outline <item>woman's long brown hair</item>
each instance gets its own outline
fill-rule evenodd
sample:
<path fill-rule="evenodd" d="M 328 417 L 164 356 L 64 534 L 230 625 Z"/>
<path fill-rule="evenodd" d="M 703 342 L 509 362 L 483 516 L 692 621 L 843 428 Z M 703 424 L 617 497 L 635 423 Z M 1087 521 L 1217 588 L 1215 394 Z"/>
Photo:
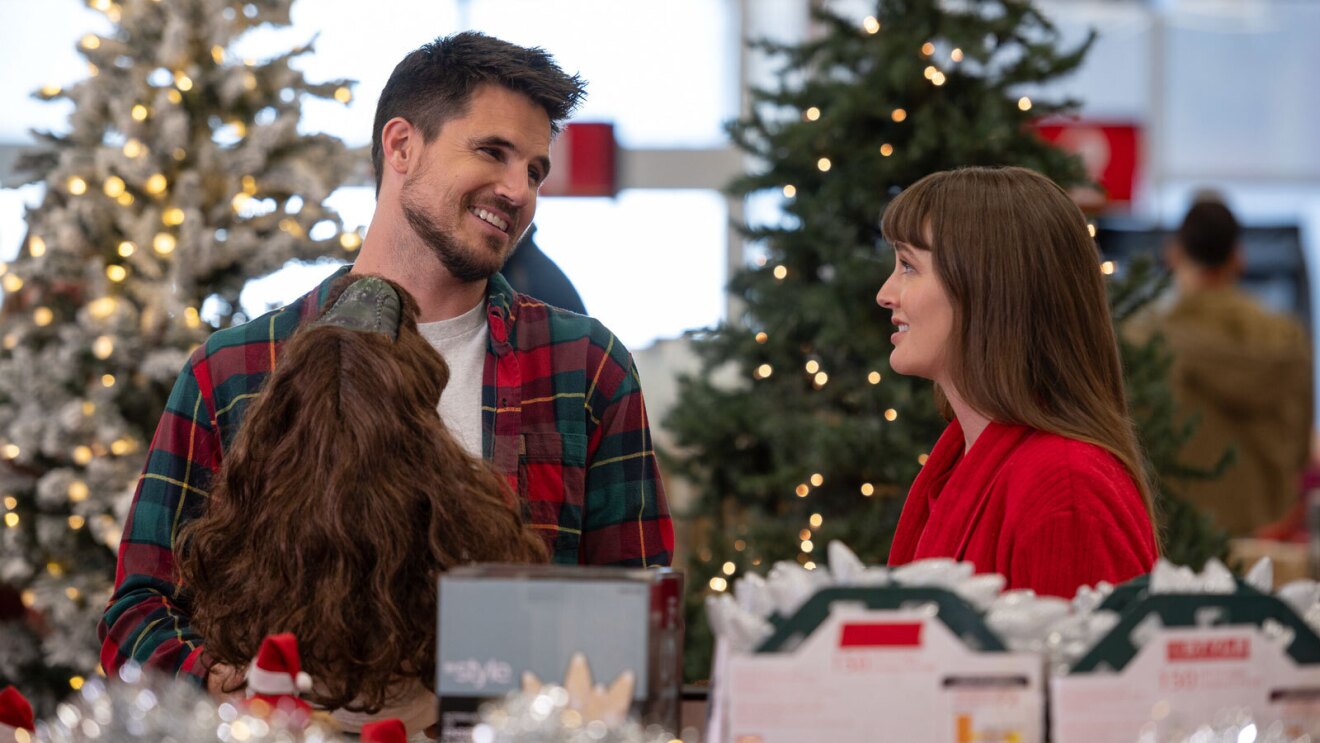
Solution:
<path fill-rule="evenodd" d="M 396 286 L 403 305 L 397 340 L 380 333 L 311 324 L 289 339 L 271 376 L 248 411 L 219 472 L 203 515 L 183 527 L 176 545 L 181 582 L 192 601 L 192 620 L 212 660 L 239 667 L 251 662 L 265 634 L 292 631 L 299 640 L 303 668 L 318 682 L 310 700 L 324 706 L 373 713 L 393 701 L 406 677 L 418 678 L 429 689 L 435 682 L 437 576 L 451 566 L 477 561 L 544 562 L 548 557 L 542 538 L 523 524 L 506 481 L 484 462 L 468 454 L 442 422 L 435 407 L 450 375 L 446 363 L 417 331 L 415 301 Z M 338 283 L 333 298 L 360 275 Z"/>
<path fill-rule="evenodd" d="M 1083 214 L 1062 188 L 1038 173 L 1019 167 L 989 168 L 976 167 L 930 174 L 906 189 L 887 206 L 881 230 L 889 244 L 901 243 L 931 252 L 933 268 L 952 301 L 955 333 L 948 348 L 951 384 L 968 405 L 994 421 L 1020 424 L 1100 446 L 1114 455 L 1132 475 L 1154 524 L 1155 511 L 1152 492 L 1127 404 L 1116 334 L 1113 328 L 1097 250 Z M 936 400 L 946 418 L 953 416 L 944 392 L 936 385 Z"/>

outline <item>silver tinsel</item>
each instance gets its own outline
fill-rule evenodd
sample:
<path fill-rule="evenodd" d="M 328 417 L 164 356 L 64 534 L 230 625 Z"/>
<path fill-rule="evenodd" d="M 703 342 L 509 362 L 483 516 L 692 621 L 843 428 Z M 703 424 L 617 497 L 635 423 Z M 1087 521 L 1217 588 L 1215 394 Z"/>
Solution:
<path fill-rule="evenodd" d="M 89 680 L 71 700 L 57 706 L 53 718 L 38 721 L 36 740 L 43 743 L 126 743 L 141 741 L 168 743 L 205 743 L 209 741 L 256 743 L 338 743 L 347 740 L 336 732 L 315 722 L 305 728 L 277 716 L 269 720 L 252 716 L 230 703 L 216 704 L 210 697 L 191 684 L 143 671 L 135 665 L 125 667 L 113 684 L 98 678 Z"/>
<path fill-rule="evenodd" d="M 501 702 L 485 705 L 481 711 L 481 722 L 473 729 L 472 743 L 670 743 L 680 739 L 657 725 L 644 726 L 634 721 L 612 726 L 600 721 L 587 721 L 571 705 L 567 690 L 559 686 L 545 685 L 536 693 L 512 693 Z M 685 730 L 682 741 L 692 743 L 699 739 L 695 730 Z"/>

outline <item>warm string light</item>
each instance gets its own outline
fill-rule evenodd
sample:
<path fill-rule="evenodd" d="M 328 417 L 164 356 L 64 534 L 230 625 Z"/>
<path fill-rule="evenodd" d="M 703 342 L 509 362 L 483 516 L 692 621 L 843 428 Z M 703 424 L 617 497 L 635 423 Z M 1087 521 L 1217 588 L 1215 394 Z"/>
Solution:
<path fill-rule="evenodd" d="M 178 104 L 182 102 L 182 95 L 178 89 L 172 88 L 166 92 L 167 100 L 174 104 Z"/>
<path fill-rule="evenodd" d="M 809 519 L 809 523 L 811 527 L 816 529 L 820 528 L 823 523 L 823 516 L 819 513 L 813 513 Z"/>
<path fill-rule="evenodd" d="M 763 379 L 768 378 L 773 374 L 773 369 L 770 364 L 760 364 L 753 373 L 753 377 L 757 379 Z"/>
<path fill-rule="evenodd" d="M 225 52 L 222 46 L 216 45 L 211 48 L 211 55 L 214 62 L 218 65 L 223 64 L 225 59 Z"/>
<path fill-rule="evenodd" d="M 809 486 L 805 483 L 801 483 L 796 486 L 794 493 L 801 498 L 805 498 L 810 492 Z"/>
<path fill-rule="evenodd" d="M 184 312 L 185 325 L 191 329 L 198 329 L 201 325 L 201 321 L 199 313 L 197 309 L 193 307 L 187 307 Z"/>
<path fill-rule="evenodd" d="M 778 280 L 782 280 L 786 278 L 788 274 L 788 271 L 786 267 L 782 265 L 776 265 L 772 271 L 774 278 Z"/>
<path fill-rule="evenodd" d="M 131 241 L 124 240 L 118 246 L 117 251 L 120 256 L 127 258 L 134 254 L 137 246 Z"/>
<path fill-rule="evenodd" d="M 726 561 L 723 565 L 721 571 L 726 575 L 733 575 L 736 570 L 736 565 L 731 561 Z"/>
<path fill-rule="evenodd" d="M 81 38 L 79 43 L 81 47 L 87 50 L 94 50 L 99 48 L 101 44 L 101 40 L 94 34 L 87 34 Z"/>
<path fill-rule="evenodd" d="M 1097 233 L 1097 226 L 1093 223 L 1088 223 L 1087 226 L 1088 233 L 1092 238 L 1096 237 Z"/>
<path fill-rule="evenodd" d="M 47 247 L 44 239 L 34 234 L 29 240 L 29 252 L 32 257 L 42 257 L 46 252 Z"/>
<path fill-rule="evenodd" d="M 784 186 L 782 191 L 785 198 L 794 198 L 796 195 L 796 188 L 791 184 Z"/>
<path fill-rule="evenodd" d="M 109 388 L 113 387 L 116 382 L 114 375 L 110 374 L 106 374 L 101 377 L 101 383 L 104 387 Z"/>
<path fill-rule="evenodd" d="M 42 306 L 36 308 L 33 313 L 33 320 L 36 325 L 40 327 L 44 327 L 49 325 L 53 322 L 54 314 L 50 308 Z"/>
<path fill-rule="evenodd" d="M 964 55 L 963 51 L 959 48 L 954 48 L 950 54 L 950 59 L 954 62 L 960 62 L 964 59 Z"/>
<path fill-rule="evenodd" d="M 824 479 L 822 474 L 818 473 L 815 473 L 810 476 L 809 480 L 810 484 L 814 487 L 819 487 L 823 485 Z"/>
<path fill-rule="evenodd" d="M 340 234 L 339 242 L 342 248 L 346 251 L 353 252 L 362 246 L 362 238 L 354 231 L 346 231 Z"/>
<path fill-rule="evenodd" d="M 881 146 L 879 150 L 880 154 L 884 157 L 889 157 L 893 154 L 894 150 L 893 145 L 886 143 Z"/>
<path fill-rule="evenodd" d="M 62 91 L 61 86 L 54 84 L 46 84 L 40 90 L 40 94 L 45 97 L 50 98 L 59 95 Z"/>
<path fill-rule="evenodd" d="M 805 371 L 809 374 L 815 374 L 820 368 L 818 361 L 814 360 L 808 360 L 805 365 Z"/>
<path fill-rule="evenodd" d="M 175 87 L 179 90 L 185 93 L 193 88 L 193 82 L 189 76 L 181 70 L 174 72 Z"/>
<path fill-rule="evenodd" d="M 873 385 L 879 384 L 882 379 L 882 375 L 877 371 L 871 371 L 867 377 L 868 382 Z"/>
<path fill-rule="evenodd" d="M 347 86 L 341 86 L 336 89 L 334 93 L 334 98 L 339 102 L 346 105 L 352 101 L 352 92 Z"/>
<path fill-rule="evenodd" d="M 110 297 L 102 297 L 95 300 L 88 304 L 88 312 L 94 319 L 103 320 L 109 318 L 115 311 L 117 307 L 116 299 Z M 86 411 L 86 406 L 83 410 Z"/>
<path fill-rule="evenodd" d="M 147 179 L 144 185 L 145 190 L 152 195 L 161 195 L 168 187 L 168 181 L 165 175 L 161 173 L 155 173 Z"/>
<path fill-rule="evenodd" d="M 70 529 L 75 530 L 81 529 L 85 524 L 85 517 L 78 515 L 72 515 L 68 517 L 68 522 Z"/>
<path fill-rule="evenodd" d="M 723 592 L 727 590 L 728 584 L 726 579 L 719 576 L 710 578 L 709 585 L 712 590 L 718 592 Z"/>
<path fill-rule="evenodd" d="M 13 293 L 17 292 L 23 287 L 24 283 L 22 279 L 13 273 L 7 273 L 0 281 L 0 286 L 2 286 L 6 292 Z"/>
<path fill-rule="evenodd" d="M 138 122 L 143 122 L 148 118 L 149 112 L 146 106 L 141 104 L 135 104 L 131 110 L 131 117 Z"/>
<path fill-rule="evenodd" d="M 75 463 L 81 466 L 87 465 L 93 459 L 93 453 L 89 446 L 84 445 L 80 445 L 73 450 L 72 457 Z"/>
<path fill-rule="evenodd" d="M 0 456 L 10 460 L 16 459 L 21 453 L 20 448 L 16 445 L 12 443 L 9 443 L 0 448 Z"/>
<path fill-rule="evenodd" d="M 832 166 L 831 160 L 827 157 L 820 157 L 817 162 L 817 168 L 822 172 L 828 172 Z"/>
<path fill-rule="evenodd" d="M 1024 112 L 1029 111 L 1032 107 L 1032 102 L 1029 97 L 1023 95 L 1018 101 L 1018 108 Z"/>
<path fill-rule="evenodd" d="M 1111 275 L 1115 273 L 1116 269 L 1116 264 L 1112 261 L 1104 261 L 1100 266 L 1101 273 L 1104 275 Z"/>
<path fill-rule="evenodd" d="M 69 500 L 76 503 L 85 501 L 89 495 L 89 489 L 86 483 L 81 480 L 75 480 L 69 485 L 67 493 Z"/>
<path fill-rule="evenodd" d="M 923 56 L 929 57 L 933 55 L 935 51 L 934 43 L 928 41 L 923 44 L 921 48 L 921 52 Z"/>
<path fill-rule="evenodd" d="M 828 373 L 822 371 L 815 374 L 813 381 L 814 386 L 820 388 L 826 385 L 829 379 Z"/>
<path fill-rule="evenodd" d="M 812 106 L 806 110 L 804 115 L 807 121 L 815 121 L 819 120 L 821 113 L 819 107 Z"/>
<path fill-rule="evenodd" d="M 891 408 L 884 411 L 884 416 L 887 421 L 893 422 L 898 418 L 898 414 L 896 410 Z"/>
<path fill-rule="evenodd" d="M 765 344 L 768 340 L 768 334 L 763 331 L 757 333 L 754 337 L 755 342 L 759 344 Z"/>
<path fill-rule="evenodd" d="M 175 237 L 168 233 L 158 233 L 153 239 L 153 248 L 158 254 L 163 256 L 171 254 L 175 250 L 177 243 Z"/>
<path fill-rule="evenodd" d="M 72 176 L 66 181 L 66 186 L 69 193 L 76 196 L 83 195 L 88 190 L 87 182 L 82 178 L 78 176 Z"/>
<path fill-rule="evenodd" d="M 891 114 L 891 117 L 894 122 L 899 123 L 903 122 L 907 117 L 907 113 L 905 109 L 901 108 L 895 108 Z"/>
<path fill-rule="evenodd" d="M 867 16 L 862 23 L 862 27 L 866 33 L 873 35 L 879 32 L 881 28 L 880 22 L 873 16 Z"/>
<path fill-rule="evenodd" d="M 172 207 L 163 211 L 162 218 L 162 223 L 169 226 L 177 226 L 182 224 L 185 220 L 185 211 L 178 207 Z"/>
<path fill-rule="evenodd" d="M 867 482 L 860 485 L 860 490 L 861 494 L 865 497 L 870 497 L 874 494 L 875 490 L 873 484 Z"/>
<path fill-rule="evenodd" d="M 105 273 L 108 279 L 113 282 L 118 283 L 124 281 L 127 277 L 127 270 L 123 265 L 113 264 L 106 267 Z"/>
<path fill-rule="evenodd" d="M 122 178 L 115 176 L 110 176 L 103 184 L 103 191 L 105 195 L 111 198 L 118 198 L 121 194 L 125 193 L 126 185 Z"/>

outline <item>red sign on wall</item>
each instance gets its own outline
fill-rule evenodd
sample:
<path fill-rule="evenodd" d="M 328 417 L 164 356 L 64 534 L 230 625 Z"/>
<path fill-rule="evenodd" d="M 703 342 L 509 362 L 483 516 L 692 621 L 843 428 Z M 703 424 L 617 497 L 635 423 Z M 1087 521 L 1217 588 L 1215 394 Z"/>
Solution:
<path fill-rule="evenodd" d="M 550 154 L 552 166 L 550 174 L 539 192 L 544 196 L 613 196 L 618 193 L 615 159 L 617 147 L 612 123 L 569 123 L 552 143 Z"/>
<path fill-rule="evenodd" d="M 1086 166 L 1089 176 L 1103 187 L 1104 193 L 1099 203 L 1081 205 L 1095 207 L 1131 203 L 1140 163 L 1140 131 L 1137 126 L 1129 124 L 1083 121 L 1039 123 L 1036 128 L 1044 139 L 1070 152 L 1080 155 Z"/>

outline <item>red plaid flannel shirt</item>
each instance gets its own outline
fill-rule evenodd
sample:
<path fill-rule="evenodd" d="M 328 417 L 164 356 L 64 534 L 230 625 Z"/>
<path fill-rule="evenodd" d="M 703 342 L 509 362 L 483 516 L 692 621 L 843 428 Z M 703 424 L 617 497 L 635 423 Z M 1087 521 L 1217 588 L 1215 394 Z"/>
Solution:
<path fill-rule="evenodd" d="M 491 278 L 487 293 L 488 346 L 482 389 L 483 453 L 517 490 L 531 524 L 545 535 L 555 562 L 639 566 L 667 566 L 672 560 L 673 532 L 653 447 L 637 371 L 629 353 L 605 327 L 593 319 L 556 309 L 512 290 L 502 276 Z M 212 478 L 247 409 L 275 363 L 281 345 L 303 323 L 320 314 L 330 285 L 346 268 L 294 303 L 239 327 L 218 331 L 194 353 L 176 382 L 150 448 L 121 540 L 115 590 L 100 624 L 103 668 L 112 674 L 128 659 L 203 683 L 209 666 L 202 653 L 202 640 L 189 625 L 189 598 L 176 582 L 173 542 L 181 524 L 202 512 Z"/>

